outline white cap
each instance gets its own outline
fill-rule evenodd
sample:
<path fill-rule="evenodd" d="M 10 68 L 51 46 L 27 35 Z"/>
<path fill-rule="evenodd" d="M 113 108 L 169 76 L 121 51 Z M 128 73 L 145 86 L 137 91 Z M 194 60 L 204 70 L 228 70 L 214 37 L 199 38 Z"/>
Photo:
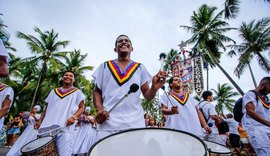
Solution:
<path fill-rule="evenodd" d="M 89 106 L 88 105 L 85 109 L 85 111 L 90 112 L 91 111 L 91 107 Z"/>
<path fill-rule="evenodd" d="M 9 58 L 10 60 L 9 55 L 1 39 L 0 40 L 0 56 L 5 56 L 7 60 L 5 61 L 9 62 Z"/>
<path fill-rule="evenodd" d="M 36 108 L 38 112 L 42 109 L 41 108 L 39 105 L 36 105 L 32 108 Z"/>

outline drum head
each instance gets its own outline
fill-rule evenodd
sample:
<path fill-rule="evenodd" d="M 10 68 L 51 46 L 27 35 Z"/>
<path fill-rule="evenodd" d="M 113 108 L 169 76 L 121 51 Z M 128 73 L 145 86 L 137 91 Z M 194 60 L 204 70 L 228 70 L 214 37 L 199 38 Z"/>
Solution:
<path fill-rule="evenodd" d="M 32 141 L 28 143 L 21 148 L 21 152 L 24 153 L 28 152 L 33 151 L 40 148 L 41 147 L 51 142 L 52 140 L 53 142 L 53 138 L 51 137 L 41 137 L 43 138 L 39 138 Z"/>
<path fill-rule="evenodd" d="M 92 146 L 88 154 L 92 156 L 144 156 L 177 156 L 181 155 L 190 156 L 203 156 L 207 154 L 206 146 L 202 140 L 196 136 L 192 134 L 186 132 L 169 129 L 161 128 L 143 128 L 137 129 L 128 130 L 113 134 L 109 136 L 102 139 Z"/>
<path fill-rule="evenodd" d="M 223 154 L 227 154 L 231 153 L 230 149 L 223 145 L 209 141 L 205 141 L 205 142 L 207 146 L 207 148 L 210 153 Z"/>

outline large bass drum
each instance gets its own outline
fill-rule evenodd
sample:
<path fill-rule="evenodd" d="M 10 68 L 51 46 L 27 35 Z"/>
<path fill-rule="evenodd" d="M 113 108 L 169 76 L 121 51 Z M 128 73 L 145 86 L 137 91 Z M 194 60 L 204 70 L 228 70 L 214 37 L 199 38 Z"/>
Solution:
<path fill-rule="evenodd" d="M 182 156 L 180 155 L 187 156 L 206 156 L 207 154 L 206 144 L 198 137 L 192 134 L 185 132 L 176 130 L 161 128 L 142 128 L 138 129 L 133 129 L 119 132 L 106 137 L 102 139 L 96 143 L 92 146 L 88 153 L 89 156 Z"/>
<path fill-rule="evenodd" d="M 53 137 L 51 137 L 47 136 L 49 137 L 44 137 L 36 139 L 28 143 L 21 148 L 22 155 L 25 156 L 57 156 L 58 154 L 56 146 L 54 142 Z"/>

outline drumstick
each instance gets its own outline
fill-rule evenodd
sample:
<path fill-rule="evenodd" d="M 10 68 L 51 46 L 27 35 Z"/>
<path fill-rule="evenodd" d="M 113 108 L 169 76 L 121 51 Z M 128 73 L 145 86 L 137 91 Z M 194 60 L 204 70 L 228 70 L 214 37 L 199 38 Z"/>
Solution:
<path fill-rule="evenodd" d="M 129 89 L 128 93 L 126 93 L 113 107 L 107 112 L 109 113 L 117 106 L 124 100 L 122 99 L 124 99 L 131 93 L 132 93 L 136 92 L 139 88 L 139 86 L 135 83 L 133 83 L 130 87 L 130 91 Z"/>
<path fill-rule="evenodd" d="M 161 62 L 161 66 L 160 70 L 163 71 L 164 71 L 164 59 L 166 58 L 166 54 L 165 53 L 161 53 L 159 56 Z M 160 82 L 163 82 L 164 80 L 164 78 L 160 78 Z"/>

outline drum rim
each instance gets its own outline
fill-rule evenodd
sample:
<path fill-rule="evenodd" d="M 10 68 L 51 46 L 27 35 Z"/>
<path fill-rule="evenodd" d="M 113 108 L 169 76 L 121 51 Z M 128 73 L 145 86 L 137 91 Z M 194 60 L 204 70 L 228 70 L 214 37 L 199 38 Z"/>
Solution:
<path fill-rule="evenodd" d="M 40 147 L 33 150 L 29 151 L 27 153 L 31 152 L 41 149 L 43 146 L 47 145 L 53 141 L 53 137 L 51 136 L 47 136 L 45 137 L 41 137 L 44 138 L 50 137 L 51 139 L 49 142 Z M 34 141 L 40 139 L 40 138 L 36 138 L 38 139 L 35 139 L 31 141 L 24 145 L 21 149 L 21 153 L 26 153 L 22 151 L 23 148 Z"/>
<path fill-rule="evenodd" d="M 202 139 L 195 135 L 191 133 L 179 130 L 167 128 L 157 128 L 159 127 L 155 128 L 150 127 L 148 128 L 133 128 L 129 129 L 114 133 L 101 139 L 94 144 L 92 145 L 87 154 L 89 155 L 95 147 L 98 144 L 104 140 L 113 136 L 116 135 L 127 132 L 137 131 L 144 130 L 165 130 L 177 132 L 182 133 L 184 133 L 188 135 L 192 136 L 198 140 L 200 142 L 201 142 L 204 147 L 205 151 L 204 156 L 207 156 L 208 150 L 206 143 Z"/>
<path fill-rule="evenodd" d="M 217 152 L 211 151 L 211 153 L 218 154 L 229 154 L 233 152 L 229 151 L 231 152 Z M 220 145 L 230 150 L 229 148 L 224 145 L 222 145 L 222 144 L 211 141 L 205 140 L 205 142 L 209 142 Z M 208 149 L 208 148 L 207 147 L 207 149 Z M 210 151 L 209 150 L 209 152 L 210 152 Z"/>

